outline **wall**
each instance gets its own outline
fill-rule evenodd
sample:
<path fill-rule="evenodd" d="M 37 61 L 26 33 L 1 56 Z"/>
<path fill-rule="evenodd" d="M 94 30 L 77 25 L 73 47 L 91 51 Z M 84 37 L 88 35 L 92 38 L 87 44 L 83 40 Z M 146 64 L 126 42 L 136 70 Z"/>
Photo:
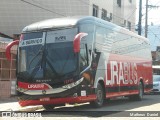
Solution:
<path fill-rule="evenodd" d="M 9 97 L 14 94 L 15 94 L 15 84 L 14 84 L 16 80 L 16 53 L 15 46 L 12 50 L 11 55 L 11 59 L 12 57 L 11 61 L 8 61 L 5 56 L 5 47 L 7 44 L 8 43 L 4 43 L 0 42 L 0 49 L 1 47 L 0 52 L 0 98 L 5 98 Z"/>
<path fill-rule="evenodd" d="M 18 0 L 1 0 L 0 7 L 0 14 L 1 18 L 0 23 L 0 32 L 4 33 L 4 34 L 12 36 L 14 34 L 19 34 L 24 27 L 34 22 L 40 21 L 46 19 L 61 17 L 71 16 L 76 15 L 87 15 L 89 14 L 89 10 L 88 5 L 84 4 L 79 0 L 22 0 L 24 1 Z"/>
<path fill-rule="evenodd" d="M 113 15 L 114 13 L 113 18 L 113 22 L 119 25 L 128 29 L 128 21 L 131 22 L 131 31 L 133 31 L 134 33 L 135 29 L 135 23 L 136 9 L 137 11 L 136 6 L 136 0 L 131 0 L 132 1 L 131 3 L 129 2 L 130 0 L 125 0 L 121 0 L 121 7 L 118 6 L 117 1 L 118 0 L 114 0 L 113 7 Z M 126 23 L 124 23 L 124 20 L 126 20 Z"/>
<path fill-rule="evenodd" d="M 115 0 L 89 0 L 89 5 L 90 3 L 89 10 L 89 15 L 93 16 L 92 15 L 93 9 L 93 4 L 97 5 L 99 8 L 98 17 L 101 18 L 102 8 L 106 10 L 107 10 L 107 17 L 110 17 L 110 13 L 114 14 L 113 13 L 113 1 Z"/>

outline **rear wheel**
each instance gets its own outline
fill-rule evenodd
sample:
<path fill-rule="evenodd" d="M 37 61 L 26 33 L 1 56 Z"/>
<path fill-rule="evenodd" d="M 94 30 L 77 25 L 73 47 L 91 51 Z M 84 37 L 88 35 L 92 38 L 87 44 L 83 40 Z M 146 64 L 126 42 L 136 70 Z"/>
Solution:
<path fill-rule="evenodd" d="M 55 107 L 64 106 L 65 106 L 65 102 L 64 104 L 60 104 L 54 105 L 52 104 L 48 105 L 44 105 L 42 106 L 46 109 L 44 110 L 49 110 L 50 111 L 54 109 Z"/>
<path fill-rule="evenodd" d="M 139 93 L 136 97 L 136 101 L 137 100 L 141 101 L 143 98 L 143 92 L 144 94 L 143 90 L 143 86 L 142 82 L 139 83 L 139 87 L 138 90 L 139 88 Z"/>
<path fill-rule="evenodd" d="M 140 82 L 138 87 L 138 91 L 139 91 L 137 95 L 135 95 L 129 96 L 129 99 L 132 100 L 136 100 L 141 101 L 143 98 L 143 92 L 144 94 L 143 86 L 142 82 Z"/>
<path fill-rule="evenodd" d="M 96 107 L 101 107 L 103 105 L 104 101 L 104 91 L 102 86 L 99 82 L 95 91 L 96 96 L 96 100 L 91 102 L 90 101 L 91 105 L 92 105 Z"/>

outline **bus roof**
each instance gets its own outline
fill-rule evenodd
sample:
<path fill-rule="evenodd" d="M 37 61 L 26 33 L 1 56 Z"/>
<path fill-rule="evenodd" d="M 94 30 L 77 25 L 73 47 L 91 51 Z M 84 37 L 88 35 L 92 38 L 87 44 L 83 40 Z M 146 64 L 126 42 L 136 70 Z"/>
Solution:
<path fill-rule="evenodd" d="M 124 28 L 112 23 L 101 19 L 96 17 L 90 16 L 72 16 L 72 17 L 56 18 L 46 20 L 34 23 L 25 27 L 22 32 L 22 33 L 29 32 L 44 30 L 60 28 L 68 27 L 72 27 L 78 24 L 79 23 L 86 21 L 88 21 L 90 23 L 92 21 L 98 24 L 100 24 L 111 28 L 112 29 L 116 29 L 120 30 L 120 28 L 123 32 L 124 33 L 128 34 L 132 36 L 135 36 L 144 40 L 144 39 L 147 40 L 147 39 L 132 32 L 127 29 Z"/>
<path fill-rule="evenodd" d="M 71 27 L 75 26 L 80 19 L 85 19 L 83 18 L 88 19 L 94 19 L 94 17 L 88 16 L 90 17 L 79 16 L 75 16 L 73 17 L 57 18 L 50 19 L 34 23 L 25 27 L 22 32 L 38 31 L 47 29 L 51 29 L 65 27 Z"/>
<path fill-rule="evenodd" d="M 34 23 L 25 27 L 22 32 L 24 33 L 25 32 L 38 31 L 42 30 L 51 29 L 65 27 L 72 27 L 84 21 L 96 21 L 102 24 L 106 24 L 112 27 L 114 26 L 115 27 L 117 26 L 114 24 L 100 19 L 92 16 L 74 16 L 72 17 L 58 18 L 50 19 Z"/>

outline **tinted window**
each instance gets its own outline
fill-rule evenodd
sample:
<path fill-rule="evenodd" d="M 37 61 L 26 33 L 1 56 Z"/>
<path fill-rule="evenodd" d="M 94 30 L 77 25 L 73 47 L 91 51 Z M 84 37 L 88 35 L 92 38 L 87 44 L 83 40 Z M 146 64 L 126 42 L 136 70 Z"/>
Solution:
<path fill-rule="evenodd" d="M 47 52 L 46 59 L 48 60 L 46 68 L 48 69 L 52 68 L 50 67 L 52 66 L 58 75 L 63 75 L 76 70 L 76 58 L 73 51 L 73 43 L 71 42 L 65 42 L 63 43 L 59 43 L 47 44 L 46 47 L 47 51 L 45 52 Z"/>
<path fill-rule="evenodd" d="M 43 34 L 42 32 L 37 32 L 33 33 L 27 33 L 23 34 L 24 36 L 24 40 L 32 39 L 37 38 L 42 38 Z"/>

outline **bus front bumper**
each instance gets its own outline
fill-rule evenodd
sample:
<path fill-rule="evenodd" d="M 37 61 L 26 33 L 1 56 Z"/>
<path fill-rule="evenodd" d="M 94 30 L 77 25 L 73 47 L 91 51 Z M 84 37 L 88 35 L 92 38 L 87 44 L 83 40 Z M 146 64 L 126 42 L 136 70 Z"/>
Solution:
<path fill-rule="evenodd" d="M 20 100 L 19 103 L 22 107 L 25 106 L 42 105 L 55 105 L 67 103 L 73 104 L 71 103 L 81 103 L 88 102 L 92 101 L 96 99 L 96 96 L 94 95 L 89 95 L 87 96 L 81 96 L 73 97 L 59 98 L 41 98 L 38 100 Z"/>

